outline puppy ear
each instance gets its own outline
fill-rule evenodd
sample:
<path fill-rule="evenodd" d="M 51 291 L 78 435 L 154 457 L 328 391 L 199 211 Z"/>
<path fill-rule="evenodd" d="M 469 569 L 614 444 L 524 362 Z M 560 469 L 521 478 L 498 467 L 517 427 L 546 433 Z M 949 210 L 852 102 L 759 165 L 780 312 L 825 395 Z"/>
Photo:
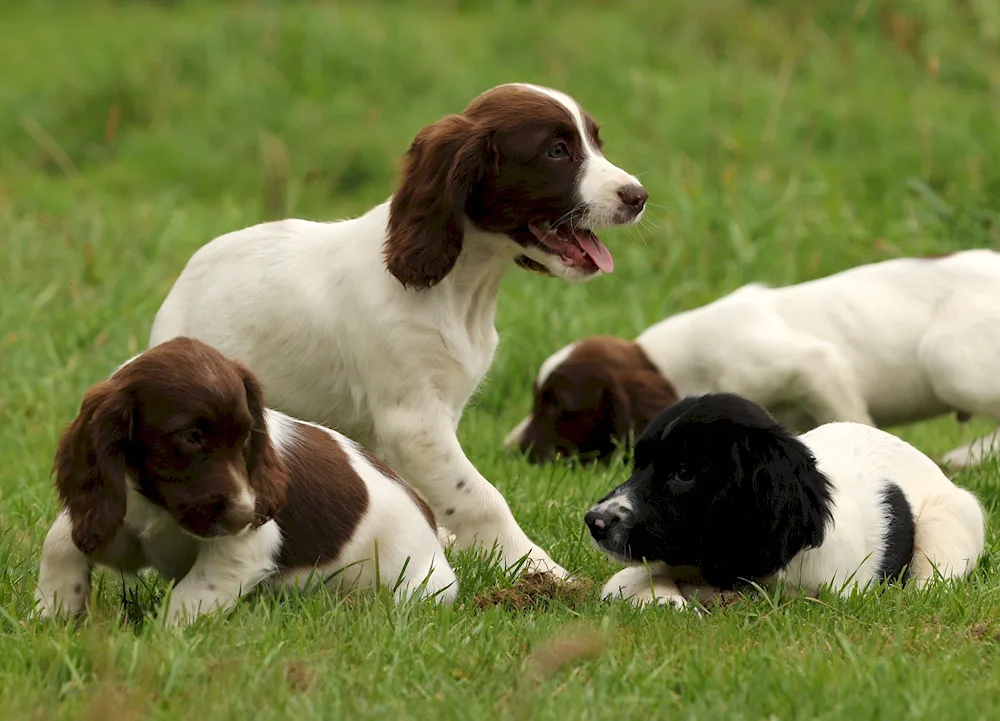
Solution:
<path fill-rule="evenodd" d="M 623 381 L 627 391 L 627 396 L 630 400 L 628 407 L 629 414 L 626 420 L 630 430 L 636 437 L 640 436 L 653 420 L 666 408 L 676 403 L 679 399 L 676 391 L 670 383 L 657 372 L 644 371 L 633 375 Z"/>
<path fill-rule="evenodd" d="M 405 158 L 399 186 L 391 201 L 387 238 L 384 245 L 384 255 L 388 269 L 404 286 L 427 289 L 438 283 L 452 270 L 462 250 L 464 214 L 467 201 L 473 188 L 485 175 L 489 142 L 473 121 L 461 115 L 452 115 L 422 129 L 413 142 Z"/>
<path fill-rule="evenodd" d="M 823 540 L 828 522 L 832 519 L 829 479 L 817 468 L 815 457 L 803 443 L 778 426 L 779 430 L 768 433 L 773 445 L 766 454 L 754 453 L 753 486 L 757 491 L 756 496 L 760 515 L 772 518 L 767 535 L 770 552 L 784 564 L 802 550 L 819 546 Z"/>
<path fill-rule="evenodd" d="M 57 492 L 70 514 L 73 542 L 84 554 L 92 555 L 102 550 L 111 542 L 122 526 L 126 510 L 125 466 L 125 446 L 129 436 L 132 420 L 132 404 L 126 393 L 110 380 L 94 386 L 84 396 L 78 416 L 63 434 L 58 445 L 54 463 Z"/>
<path fill-rule="evenodd" d="M 257 496 L 257 506 L 255 510 L 257 518 L 255 525 L 259 525 L 275 517 L 285 504 L 287 489 L 287 472 L 270 438 L 267 426 L 263 390 L 258 380 L 246 367 L 241 365 L 240 370 L 247 396 L 248 406 L 254 421 L 247 464 L 250 482 Z"/>

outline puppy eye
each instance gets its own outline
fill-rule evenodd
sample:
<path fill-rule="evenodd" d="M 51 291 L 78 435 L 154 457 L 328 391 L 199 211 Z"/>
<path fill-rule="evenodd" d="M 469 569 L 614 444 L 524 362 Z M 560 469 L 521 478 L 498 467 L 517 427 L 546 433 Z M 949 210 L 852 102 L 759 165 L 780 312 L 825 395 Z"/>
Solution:
<path fill-rule="evenodd" d="M 559 142 L 551 147 L 548 151 L 547 154 L 549 158 L 560 159 L 569 156 L 568 148 L 565 142 Z"/>
<path fill-rule="evenodd" d="M 192 448 L 200 448 L 204 442 L 204 435 L 200 429 L 196 428 L 190 428 L 176 434 L 175 438 L 179 444 Z"/>
<path fill-rule="evenodd" d="M 685 485 L 693 483 L 695 480 L 695 475 L 691 470 L 686 467 L 680 466 L 675 472 L 674 476 L 677 483 Z"/>

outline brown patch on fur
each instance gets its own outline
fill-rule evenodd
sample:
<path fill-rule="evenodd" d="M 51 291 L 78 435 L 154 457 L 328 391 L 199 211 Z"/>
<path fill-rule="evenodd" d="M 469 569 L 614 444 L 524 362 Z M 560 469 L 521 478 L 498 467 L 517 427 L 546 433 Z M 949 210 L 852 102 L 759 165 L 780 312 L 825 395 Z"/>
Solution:
<path fill-rule="evenodd" d="M 403 479 L 387 465 L 365 448 L 358 446 L 362 453 L 371 464 L 378 469 L 381 473 L 404 489 L 421 511 L 431 528 L 436 530 L 437 525 L 435 516 L 433 511 L 423 498 Z"/>
<path fill-rule="evenodd" d="M 528 88 L 508 85 L 491 89 L 474 100 L 461 114 L 447 116 L 419 131 L 405 157 L 397 190 L 392 199 L 384 252 L 387 268 L 405 287 L 427 289 L 441 281 L 452 270 L 462 250 L 466 215 L 482 230 L 505 234 L 523 246 L 539 246 L 527 224 L 545 219 L 555 224 L 578 206 L 577 178 L 583 167 L 584 143 L 569 111 L 555 99 Z M 581 110 L 591 145 L 601 148 L 597 124 Z M 560 142 L 565 143 L 568 154 L 559 158 L 546 157 L 547 149 Z M 538 271 L 538 263 L 519 259 L 520 266 Z"/>
<path fill-rule="evenodd" d="M 281 452 L 288 477 L 287 502 L 276 519 L 282 531 L 282 542 L 277 564 L 283 569 L 308 568 L 334 560 L 352 537 L 369 505 L 368 489 L 352 467 L 345 451 L 335 439 L 322 429 L 306 424 L 295 424 L 295 442 Z"/>
<path fill-rule="evenodd" d="M 590 595 L 592 586 L 590 580 L 581 578 L 568 581 L 559 579 L 549 573 L 527 573 L 518 578 L 510 588 L 497 588 L 478 594 L 473 600 L 474 605 L 480 609 L 495 606 L 500 606 L 509 611 L 521 611 L 546 608 L 551 602 L 558 602 L 571 608 L 582 604 Z"/>
<path fill-rule="evenodd" d="M 679 400 L 676 392 L 637 343 L 608 336 L 595 336 L 579 341 L 565 361 L 552 371 L 535 390 L 531 420 L 525 429 L 520 446 L 535 463 L 559 454 L 578 455 L 590 459 L 606 460 L 614 452 L 616 445 L 636 436 L 665 408 Z"/>

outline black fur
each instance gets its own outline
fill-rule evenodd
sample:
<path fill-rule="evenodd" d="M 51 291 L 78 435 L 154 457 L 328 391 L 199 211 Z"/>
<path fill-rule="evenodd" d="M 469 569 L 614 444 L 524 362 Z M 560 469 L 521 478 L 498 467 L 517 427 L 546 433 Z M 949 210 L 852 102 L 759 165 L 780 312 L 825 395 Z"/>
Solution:
<path fill-rule="evenodd" d="M 885 554 L 880 562 L 877 575 L 880 580 L 905 582 L 909 575 L 909 567 L 912 562 L 915 544 L 915 524 L 911 507 L 899 486 L 888 480 L 882 492 L 882 501 L 888 514 L 885 535 Z"/>
<path fill-rule="evenodd" d="M 777 423 L 763 408 L 735 394 L 712 394 L 684 399 L 665 410 L 648 425 L 636 445 L 634 470 L 630 478 L 606 497 L 622 496 L 633 509 L 611 529 L 598 529 L 588 515 L 593 536 L 605 550 L 619 557 L 665 562 L 673 566 L 696 566 L 710 585 L 730 589 L 742 581 L 761 580 L 783 567 L 800 551 L 821 545 L 832 515 L 830 482 L 817 468 L 815 458 L 806 446 Z"/>

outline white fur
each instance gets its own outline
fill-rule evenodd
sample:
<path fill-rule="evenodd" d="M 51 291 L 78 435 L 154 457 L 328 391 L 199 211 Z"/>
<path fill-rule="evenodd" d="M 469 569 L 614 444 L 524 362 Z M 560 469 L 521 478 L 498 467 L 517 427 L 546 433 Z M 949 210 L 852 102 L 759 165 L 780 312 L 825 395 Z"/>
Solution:
<path fill-rule="evenodd" d="M 376 563 L 379 583 L 393 587 L 397 599 L 430 596 L 440 602 L 452 602 L 457 592 L 457 581 L 439 543 L 437 534 L 404 489 L 371 464 L 349 438 L 323 428 L 345 451 L 354 470 L 367 487 L 368 508 L 352 538 L 338 558 L 318 569 L 288 569 L 277 577 L 276 559 L 283 541 L 280 528 L 274 519 L 255 529 L 215 539 L 202 539 L 185 532 L 166 511 L 139 494 L 133 479 L 128 480 L 126 512 L 123 529 L 95 562 L 130 573 L 151 567 L 175 583 L 167 610 L 167 622 L 176 625 L 188 623 L 199 615 L 227 609 L 266 579 L 294 585 L 315 574 L 338 589 L 364 588 L 376 581 Z M 89 596 L 92 562 L 72 542 L 70 517 L 65 510 L 57 517 L 44 541 L 39 582 L 36 594 L 36 612 L 42 617 L 83 612 Z M 295 452 L 297 421 L 276 411 L 267 410 L 268 433 L 280 457 Z"/>
<path fill-rule="evenodd" d="M 330 223 L 289 220 L 259 225 L 219 237 L 195 253 L 158 312 L 151 332 L 151 346 L 180 335 L 193 336 L 246 363 L 263 382 L 270 404 L 294 416 L 334 427 L 359 441 L 412 482 L 463 547 L 498 543 L 507 566 L 526 556 L 535 567 L 562 575 L 566 573 L 520 529 L 502 495 L 466 458 L 455 433 L 466 404 L 491 365 L 498 340 L 494 320 L 499 283 L 517 255 L 526 254 L 567 280 L 582 280 L 583 276 L 551 254 L 518 246 L 506 236 L 485 233 L 466 222 L 463 250 L 453 270 L 438 285 L 423 291 L 406 290 L 388 271 L 382 258 L 390 204 L 388 200 L 358 218 Z M 587 221 L 610 221 L 604 210 L 619 202 L 616 183 L 637 181 L 608 162 L 591 146 L 579 189 L 595 215 Z M 566 105 L 582 129 L 579 106 L 562 93 L 536 88 Z"/>
<path fill-rule="evenodd" d="M 972 570 L 984 550 L 985 522 L 982 506 L 974 495 L 952 483 L 931 459 L 906 442 L 877 428 L 854 423 L 829 423 L 799 437 L 816 456 L 818 467 L 832 483 L 832 518 L 821 546 L 798 553 L 774 578 L 786 580 L 792 589 L 814 595 L 826 584 L 836 593 L 847 593 L 872 583 L 886 550 L 887 518 L 881 494 L 886 483 L 891 481 L 901 489 L 911 509 L 915 525 L 914 558 L 909 567 L 910 582 L 920 587 L 935 578 L 961 577 Z M 649 571 L 639 565 L 624 569 L 613 576 L 602 590 L 603 598 L 630 597 L 636 603 L 667 602 L 680 607 L 677 596 L 688 597 L 697 592 L 702 601 L 719 593 L 709 587 L 678 583 L 674 570 L 663 564 L 654 564 Z"/>
<path fill-rule="evenodd" d="M 940 259 L 899 259 L 861 266 L 820 279 L 776 289 L 752 283 L 703 307 L 674 315 L 650 327 L 635 340 L 681 397 L 721 391 L 737 393 L 766 407 L 788 426 L 803 429 L 835 420 L 890 426 L 929 418 L 952 411 L 964 411 L 1000 420 L 1000 335 L 995 330 L 1000 320 L 1000 254 L 989 250 L 970 250 Z M 948 453 L 943 460 L 956 467 L 979 462 L 995 446 L 1000 447 L 1000 433 Z M 556 352 L 541 367 L 539 383 L 567 357 L 571 345 Z M 526 419 L 504 441 L 509 448 L 518 444 L 528 424 Z"/>

